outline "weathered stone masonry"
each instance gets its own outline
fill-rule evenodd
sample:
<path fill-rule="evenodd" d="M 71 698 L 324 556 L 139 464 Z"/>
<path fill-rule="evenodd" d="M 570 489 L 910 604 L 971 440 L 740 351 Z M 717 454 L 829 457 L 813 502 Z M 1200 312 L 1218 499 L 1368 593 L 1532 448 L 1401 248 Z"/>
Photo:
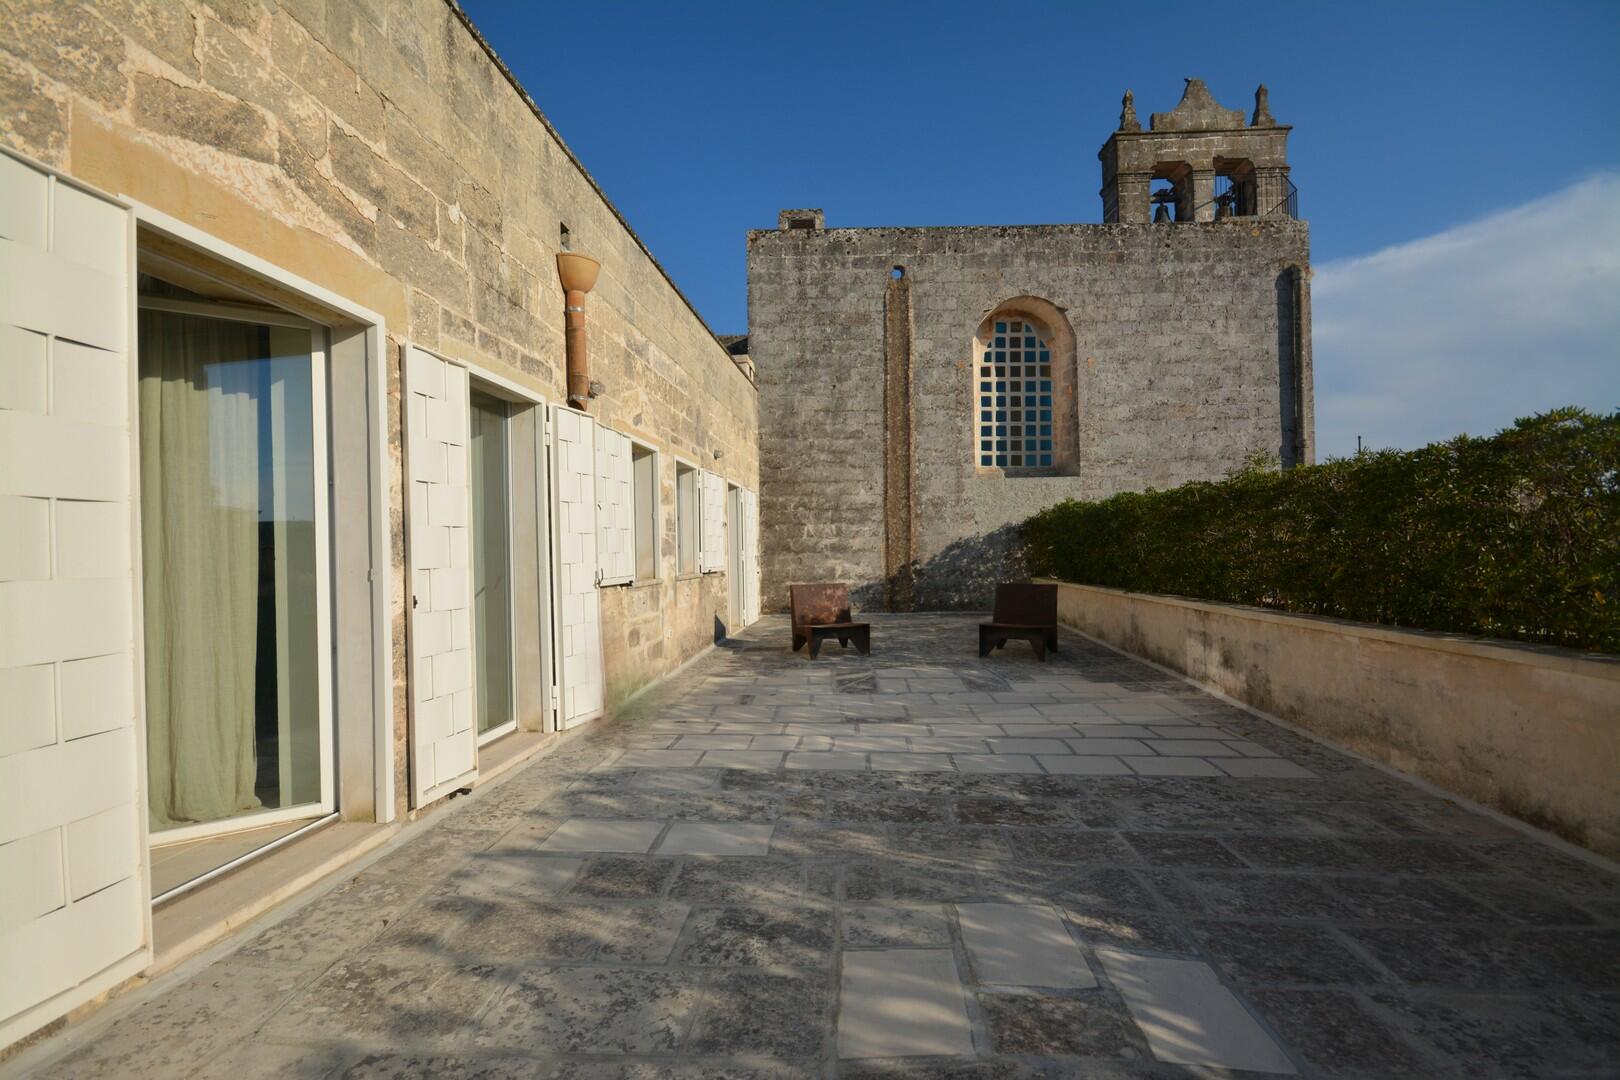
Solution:
<path fill-rule="evenodd" d="M 558 401 L 563 399 L 563 298 L 553 261 L 566 223 L 573 248 L 601 259 L 603 274 L 590 299 L 593 376 L 606 387 L 590 408 L 600 421 L 661 450 L 661 574 L 655 583 L 603 590 L 604 653 L 610 700 L 667 671 L 708 644 L 727 607 L 728 575 L 678 576 L 675 571 L 675 456 L 756 489 L 756 390 L 542 116 L 514 84 L 458 9 L 443 0 L 101 0 L 0 0 L 0 138 L 18 150 L 98 187 L 136 199 L 384 315 L 390 339 L 395 711 L 397 792 L 403 810 L 406 727 L 398 346 L 405 340 L 471 361 Z"/>
<path fill-rule="evenodd" d="M 824 228 L 819 212 L 785 211 L 778 229 L 749 233 L 749 349 L 760 379 L 762 540 L 765 610 L 782 608 L 791 581 L 847 580 L 867 607 L 883 607 L 908 592 L 916 609 L 983 607 L 995 582 L 1021 575 L 1014 527 L 1028 515 L 1055 502 L 1218 478 L 1259 453 L 1286 465 L 1313 460 L 1308 284 L 1309 228 L 1272 202 L 1255 214 L 1243 153 L 1265 163 L 1263 198 L 1287 183 L 1278 145 L 1287 128 L 1217 130 L 1243 120 L 1214 104 L 1194 81 L 1176 113 L 1155 115 L 1155 131 L 1117 134 L 1103 154 L 1129 143 L 1131 192 L 1110 188 L 1118 170 L 1105 169 L 1105 203 L 1126 208 L 1117 224 L 922 228 Z M 985 468 L 979 464 L 976 332 L 993 311 L 1029 317 L 1058 342 L 1072 332 L 1073 370 L 1058 373 L 1058 464 L 1047 471 Z M 1149 183 L 1196 180 L 1199 193 L 1211 191 L 1216 167 L 1233 176 L 1238 216 L 1186 199 L 1186 220 L 1149 224 Z M 894 268 L 904 267 L 909 356 L 897 356 Z M 1175 163 L 1154 172 L 1153 159 L 1167 154 L 1192 160 L 1196 171 Z M 900 385 L 909 386 L 909 408 L 893 407 Z M 892 440 L 903 427 L 911 430 L 906 452 Z"/>

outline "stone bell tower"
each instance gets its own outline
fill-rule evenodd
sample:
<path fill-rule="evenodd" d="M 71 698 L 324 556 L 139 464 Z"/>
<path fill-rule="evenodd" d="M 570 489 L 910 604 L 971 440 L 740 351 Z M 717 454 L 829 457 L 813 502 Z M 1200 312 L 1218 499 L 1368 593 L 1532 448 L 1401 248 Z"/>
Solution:
<path fill-rule="evenodd" d="M 1246 124 L 1242 110 L 1225 108 L 1215 101 L 1202 79 L 1189 78 L 1180 103 L 1171 112 L 1151 114 L 1149 129 L 1143 132 L 1130 91 L 1125 94 L 1119 128 L 1100 149 L 1104 223 L 1207 222 L 1233 217 L 1298 217 L 1297 194 L 1290 180 L 1286 154 L 1289 126 L 1278 124 L 1271 115 L 1265 85 L 1256 90 L 1254 113 Z"/>

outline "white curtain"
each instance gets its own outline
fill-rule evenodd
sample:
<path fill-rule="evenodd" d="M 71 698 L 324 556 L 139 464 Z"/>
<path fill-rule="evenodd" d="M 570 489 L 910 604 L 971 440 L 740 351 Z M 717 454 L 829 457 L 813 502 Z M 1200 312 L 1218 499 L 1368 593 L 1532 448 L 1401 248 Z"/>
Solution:
<path fill-rule="evenodd" d="M 256 810 L 255 698 L 259 591 L 260 446 L 258 418 L 262 327 L 144 309 L 140 314 L 140 455 L 150 818 L 154 831 L 186 823 L 213 821 Z"/>

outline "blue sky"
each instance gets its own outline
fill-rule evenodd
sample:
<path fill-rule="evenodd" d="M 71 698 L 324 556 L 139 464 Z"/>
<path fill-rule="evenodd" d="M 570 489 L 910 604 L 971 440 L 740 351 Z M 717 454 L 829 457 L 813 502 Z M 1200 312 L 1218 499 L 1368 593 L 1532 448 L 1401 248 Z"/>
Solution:
<path fill-rule="evenodd" d="M 1186 76 L 1204 77 L 1221 103 L 1250 110 L 1255 84 L 1266 82 L 1277 120 L 1291 124 L 1290 159 L 1314 242 L 1319 452 L 1347 452 L 1360 432 L 1374 445 L 1411 446 L 1458 431 L 1488 433 L 1527 411 L 1562 401 L 1605 410 L 1620 406 L 1620 49 L 1620 3 L 1173 3 L 1127 6 L 1069 3 L 532 3 L 462 0 L 470 15 L 717 333 L 746 329 L 745 230 L 773 226 L 780 207 L 822 206 L 830 226 L 1084 222 L 1100 220 L 1098 148 L 1116 124 L 1122 91 L 1134 89 L 1140 116 L 1174 107 Z M 1519 264 L 1527 243 L 1535 247 L 1534 271 Z M 1568 304 L 1570 286 L 1594 302 Z M 1457 387 L 1461 401 L 1434 402 Z"/>

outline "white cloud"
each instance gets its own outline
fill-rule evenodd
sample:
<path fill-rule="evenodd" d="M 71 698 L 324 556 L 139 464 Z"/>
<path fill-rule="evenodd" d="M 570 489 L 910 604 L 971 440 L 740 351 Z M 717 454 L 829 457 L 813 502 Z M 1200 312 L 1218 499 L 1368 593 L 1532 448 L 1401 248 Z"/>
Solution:
<path fill-rule="evenodd" d="M 1411 448 L 1462 433 L 1489 435 L 1523 416 L 1561 405 L 1577 405 L 1599 412 L 1620 407 L 1620 174 L 1601 174 L 1534 201 L 1437 234 L 1356 258 L 1332 261 L 1317 267 L 1312 289 L 1318 459 L 1354 452 L 1358 433 L 1373 447 Z"/>

